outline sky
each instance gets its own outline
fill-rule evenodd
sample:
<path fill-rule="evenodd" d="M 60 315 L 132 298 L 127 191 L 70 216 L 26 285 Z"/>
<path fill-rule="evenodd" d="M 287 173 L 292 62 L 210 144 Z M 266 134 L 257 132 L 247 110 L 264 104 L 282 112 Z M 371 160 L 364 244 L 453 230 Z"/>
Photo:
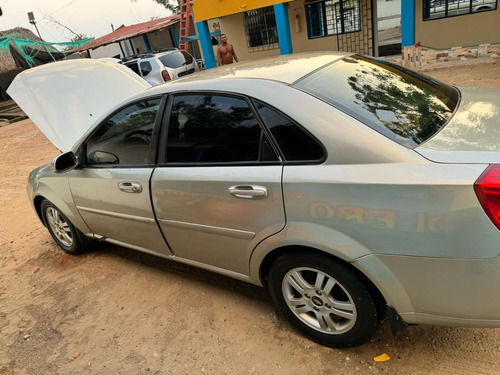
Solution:
<path fill-rule="evenodd" d="M 130 25 L 148 21 L 154 18 L 166 17 L 171 14 L 162 6 L 157 4 L 152 0 L 26 0 L 0 0 L 0 6 L 4 14 L 0 17 L 0 32 L 17 27 L 23 27 L 30 30 L 37 35 L 35 27 L 29 23 L 27 13 L 33 12 L 39 32 L 43 40 L 49 42 L 67 42 L 74 36 L 72 32 L 50 20 L 51 17 L 74 32 L 96 38 L 112 32 L 111 23 L 116 28 L 122 25 Z"/>

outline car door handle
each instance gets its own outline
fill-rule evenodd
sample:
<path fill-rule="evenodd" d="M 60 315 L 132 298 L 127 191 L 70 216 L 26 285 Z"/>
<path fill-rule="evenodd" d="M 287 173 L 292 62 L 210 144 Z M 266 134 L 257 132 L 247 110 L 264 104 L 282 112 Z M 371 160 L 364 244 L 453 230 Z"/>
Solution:
<path fill-rule="evenodd" d="M 231 186 L 228 190 L 230 194 L 236 197 L 246 199 L 262 199 L 267 198 L 268 194 L 267 192 L 267 188 L 263 186 L 251 185 L 239 185 L 237 186 Z"/>
<path fill-rule="evenodd" d="M 142 191 L 142 185 L 136 182 L 119 182 L 118 185 L 119 189 L 125 192 L 130 193 L 141 193 Z"/>

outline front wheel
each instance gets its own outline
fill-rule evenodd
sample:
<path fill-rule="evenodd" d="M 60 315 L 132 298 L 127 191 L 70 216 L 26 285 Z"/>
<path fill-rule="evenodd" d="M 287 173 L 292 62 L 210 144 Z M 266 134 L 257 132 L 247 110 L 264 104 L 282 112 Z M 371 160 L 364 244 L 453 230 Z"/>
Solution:
<path fill-rule="evenodd" d="M 67 253 L 74 255 L 82 253 L 85 249 L 85 246 L 88 240 L 60 211 L 57 207 L 47 200 L 44 200 L 41 204 L 41 211 L 43 220 L 49 232 L 58 245 Z"/>
<path fill-rule="evenodd" d="M 269 275 L 268 284 L 272 298 L 278 307 L 290 321 L 308 337 L 314 341 L 327 346 L 340 348 L 360 345 L 369 339 L 375 331 L 378 325 L 377 312 L 373 299 L 365 286 L 349 269 L 328 257 L 315 254 L 296 253 L 282 255 L 274 262 Z"/>

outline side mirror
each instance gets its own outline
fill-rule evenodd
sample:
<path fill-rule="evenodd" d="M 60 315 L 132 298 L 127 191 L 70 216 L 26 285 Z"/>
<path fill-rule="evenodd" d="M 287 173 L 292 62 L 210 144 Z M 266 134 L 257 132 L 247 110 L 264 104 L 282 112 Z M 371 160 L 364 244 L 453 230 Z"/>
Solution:
<path fill-rule="evenodd" d="M 64 153 L 55 158 L 52 162 L 52 166 L 56 173 L 61 173 L 72 170 L 73 169 L 78 165 L 78 161 L 75 155 L 72 151 L 71 151 Z"/>
<path fill-rule="evenodd" d="M 103 151 L 93 151 L 89 156 L 90 161 L 94 164 L 115 164 L 119 163 L 119 159 L 118 158 L 115 154 Z"/>

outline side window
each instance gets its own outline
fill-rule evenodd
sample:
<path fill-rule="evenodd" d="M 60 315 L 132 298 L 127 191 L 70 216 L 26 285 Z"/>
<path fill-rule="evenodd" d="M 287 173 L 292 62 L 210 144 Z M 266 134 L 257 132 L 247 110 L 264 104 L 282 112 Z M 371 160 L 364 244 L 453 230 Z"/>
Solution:
<path fill-rule="evenodd" d="M 168 131 L 166 158 L 167 163 L 224 163 L 270 161 L 277 161 L 278 159 L 262 131 L 248 103 L 243 99 L 229 96 L 206 94 L 188 94 L 175 96 Z"/>
<path fill-rule="evenodd" d="M 139 68 L 137 62 L 134 62 L 130 63 L 126 63 L 125 66 L 126 66 L 136 73 L 136 74 L 140 75 L 139 70 Z"/>
<path fill-rule="evenodd" d="M 87 163 L 91 165 L 116 164 L 136 164 L 143 165 L 148 163 L 149 159 L 149 155 L 150 143 L 155 120 L 161 100 L 160 98 L 156 98 L 135 103 L 122 109 L 100 125 L 92 136 L 88 140 L 86 146 L 86 151 Z"/>
<path fill-rule="evenodd" d="M 323 149 L 319 143 L 309 134 L 298 125 L 285 116 L 269 106 L 259 101 L 253 101 L 260 115 L 278 144 L 286 161 L 318 161 L 323 159 L 324 155 Z"/>
<path fill-rule="evenodd" d="M 146 76 L 152 71 L 152 67 L 150 63 L 146 61 L 140 63 L 140 68 L 142 76 Z"/>

